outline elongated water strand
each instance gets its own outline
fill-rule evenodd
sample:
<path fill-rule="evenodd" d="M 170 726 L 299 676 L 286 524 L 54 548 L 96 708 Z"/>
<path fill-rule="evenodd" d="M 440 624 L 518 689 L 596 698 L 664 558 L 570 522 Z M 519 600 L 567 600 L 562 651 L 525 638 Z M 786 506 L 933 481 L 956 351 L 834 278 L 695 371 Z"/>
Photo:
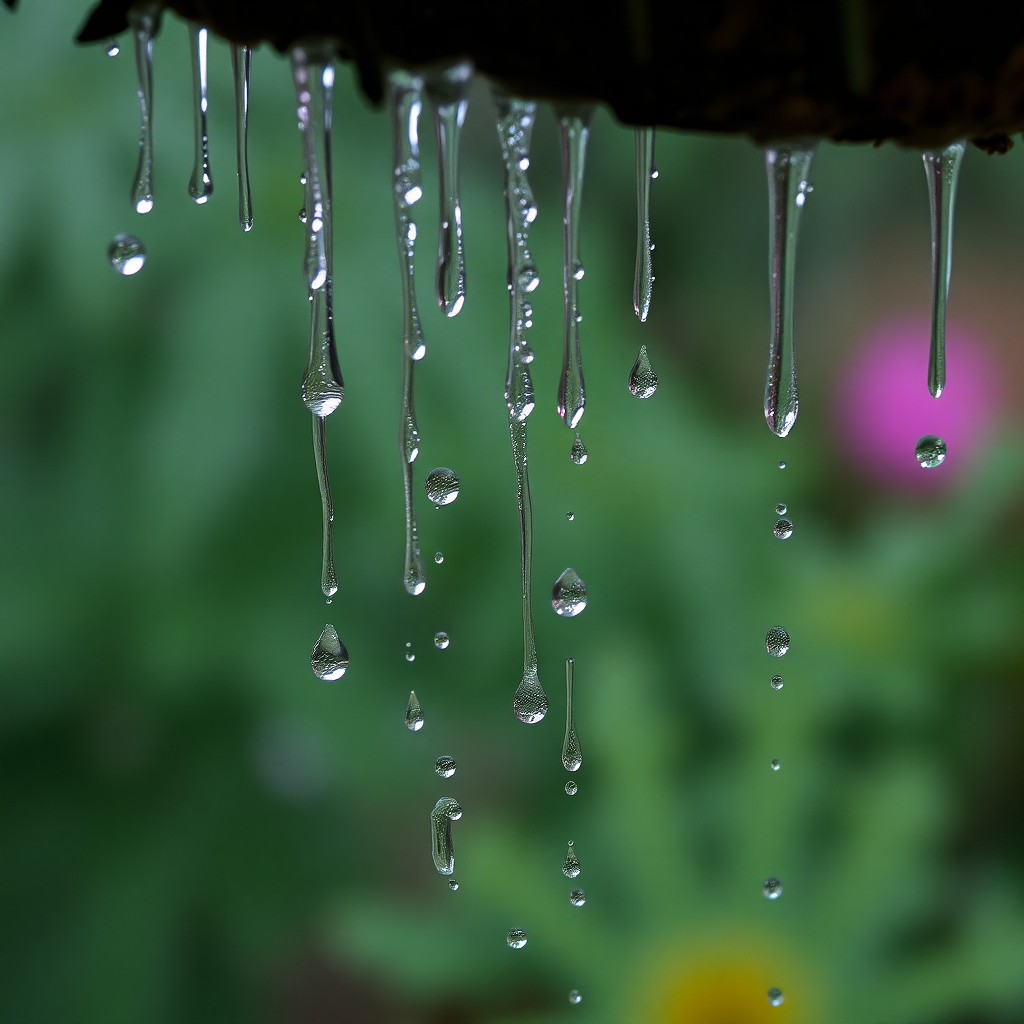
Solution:
<path fill-rule="evenodd" d="M 556 107 L 561 145 L 563 177 L 563 236 L 564 338 L 562 374 L 558 395 L 558 412 L 570 429 L 575 429 L 583 415 L 585 407 L 585 387 L 579 340 L 579 324 L 582 319 L 578 305 L 578 283 L 585 276 L 579 250 L 579 227 L 586 149 L 593 107 L 588 105 Z"/>
<path fill-rule="evenodd" d="M 437 871 L 443 875 L 451 875 L 454 871 L 455 856 L 451 828 L 452 821 L 459 820 L 463 812 L 461 807 L 453 797 L 442 797 L 436 803 L 431 813 L 432 856 Z"/>
<path fill-rule="evenodd" d="M 426 577 L 418 541 L 413 484 L 413 464 L 419 453 L 420 441 L 414 406 L 414 365 L 426 353 L 415 297 L 414 255 L 417 226 L 412 209 L 423 196 L 419 143 L 419 119 L 422 108 L 422 78 L 400 68 L 389 75 L 389 100 L 392 123 L 394 151 L 392 195 L 395 209 L 396 231 L 402 278 L 404 318 L 403 349 L 403 384 L 400 429 L 400 449 L 403 471 L 406 531 L 405 539 L 404 586 L 408 593 L 418 596 L 426 587 Z"/>
<path fill-rule="evenodd" d="M 576 772 L 582 765 L 582 754 L 574 725 L 573 706 L 574 662 L 571 658 L 566 660 L 565 666 L 566 676 L 566 719 L 565 732 L 562 753 L 562 763 L 567 771 Z"/>
<path fill-rule="evenodd" d="M 231 52 L 235 99 L 236 153 L 239 202 L 239 219 L 241 227 L 247 232 L 252 229 L 253 223 L 251 192 L 248 169 L 247 146 L 248 113 L 251 63 L 251 49 L 247 46 L 232 44 Z"/>
<path fill-rule="evenodd" d="M 198 204 L 205 204 L 212 193 L 213 187 L 209 161 L 207 121 L 207 50 L 208 30 L 190 21 L 188 25 L 193 79 L 194 122 L 194 164 L 188 187 L 189 196 Z"/>
<path fill-rule="evenodd" d="M 654 278 L 652 270 L 650 220 L 650 194 L 652 177 L 654 173 L 654 128 L 635 128 L 637 187 L 637 244 L 633 301 L 635 313 L 642 322 L 646 321 L 650 306 Z"/>
<path fill-rule="evenodd" d="M 154 204 L 152 181 L 152 107 L 153 73 L 152 68 L 153 38 L 159 27 L 162 4 L 146 3 L 129 8 L 127 17 L 133 33 L 136 59 L 138 97 L 140 108 L 140 127 L 139 158 L 131 192 L 131 203 L 136 212 L 143 214 L 150 212 Z"/>
<path fill-rule="evenodd" d="M 334 511 L 330 485 L 326 455 L 326 419 L 313 413 L 312 417 L 314 454 L 322 508 L 322 568 L 321 581 L 322 591 L 325 597 L 330 598 L 338 591 L 334 561 L 333 546 L 333 529 Z"/>
<path fill-rule="evenodd" d="M 794 277 L 799 219 L 809 188 L 807 180 L 816 145 L 812 141 L 768 147 L 765 151 L 769 190 L 769 235 L 771 322 L 770 353 L 765 392 L 764 411 L 769 428 L 780 437 L 786 436 L 794 425 L 798 411 L 798 395 L 794 345 L 793 312 Z"/>
<path fill-rule="evenodd" d="M 437 281 L 437 297 L 439 305 L 449 317 L 457 316 L 465 301 L 465 280 L 459 180 L 459 158 L 461 134 L 468 106 L 468 99 L 473 77 L 473 65 L 468 62 L 459 62 L 428 73 L 425 80 L 427 93 L 434 107 L 435 124 L 439 162 L 440 206 Z"/>
<path fill-rule="evenodd" d="M 945 386 L 946 377 L 945 354 L 946 310 L 951 269 L 953 230 L 956 193 L 961 162 L 965 148 L 965 141 L 959 141 L 942 149 L 926 151 L 922 154 L 928 184 L 931 221 L 932 301 L 931 339 L 928 372 L 928 388 L 933 397 L 939 398 Z"/>

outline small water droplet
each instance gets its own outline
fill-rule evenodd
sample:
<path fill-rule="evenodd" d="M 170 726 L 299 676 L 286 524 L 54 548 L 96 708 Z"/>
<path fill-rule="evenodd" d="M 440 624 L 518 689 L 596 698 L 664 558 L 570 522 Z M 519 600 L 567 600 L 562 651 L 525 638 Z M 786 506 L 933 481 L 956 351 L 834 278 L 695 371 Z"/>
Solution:
<path fill-rule="evenodd" d="M 779 879 L 772 877 L 768 877 L 763 883 L 762 887 L 764 896 L 770 900 L 775 900 L 783 893 L 782 884 Z"/>
<path fill-rule="evenodd" d="M 437 506 L 447 505 L 455 501 L 459 494 L 460 483 L 458 475 L 451 469 L 444 467 L 438 467 L 429 472 L 425 480 L 425 488 L 428 498 Z"/>
<path fill-rule="evenodd" d="M 947 447 L 945 443 L 940 437 L 933 435 L 925 435 L 917 443 L 915 449 L 915 457 L 923 469 L 936 468 L 944 462 L 947 452 Z"/>
<path fill-rule="evenodd" d="M 776 690 L 779 690 L 783 688 L 783 677 L 780 675 L 774 675 L 771 680 L 771 687 Z"/>
<path fill-rule="evenodd" d="M 450 890 L 455 891 L 459 889 L 459 884 L 454 878 L 450 878 L 447 883 Z"/>
<path fill-rule="evenodd" d="M 784 1001 L 785 998 L 783 993 L 778 987 L 773 987 L 768 990 L 767 996 L 769 1004 L 774 1007 L 780 1006 Z"/>
<path fill-rule="evenodd" d="M 527 943 L 527 938 L 526 931 L 521 928 L 511 928 L 507 934 L 507 945 L 513 949 L 522 949 Z"/>
<path fill-rule="evenodd" d="M 786 515 L 788 509 L 786 503 L 780 503 L 776 505 L 775 510 L 776 514 L 782 516 Z"/>
<path fill-rule="evenodd" d="M 308 180 L 306 172 L 303 171 L 300 175 L 299 178 L 300 185 L 306 186 Z"/>
<path fill-rule="evenodd" d="M 410 691 L 409 699 L 405 713 L 405 721 L 406 727 L 412 731 L 418 731 L 423 727 L 424 721 L 424 715 L 422 709 L 414 691 Z"/>
<path fill-rule="evenodd" d="M 582 262 L 576 261 L 573 267 L 573 271 L 572 275 L 574 280 L 579 281 L 583 279 L 585 275 L 585 271 Z"/>
<path fill-rule="evenodd" d="M 575 781 L 570 779 L 565 784 L 564 789 L 567 795 L 574 796 L 578 790 L 578 786 Z"/>
<path fill-rule="evenodd" d="M 447 633 L 443 631 L 437 631 L 434 636 L 434 643 L 435 647 L 442 650 L 448 648 L 450 641 L 450 639 Z"/>
<path fill-rule="evenodd" d="M 411 651 L 407 651 L 405 654 L 405 659 L 409 662 L 415 661 L 415 654 Z"/>
<path fill-rule="evenodd" d="M 298 218 L 302 224 L 307 224 L 307 212 L 305 206 L 299 210 Z"/>
<path fill-rule="evenodd" d="M 571 891 L 569 899 L 573 907 L 581 907 L 585 904 L 586 900 L 585 892 L 581 889 L 575 889 Z"/>
<path fill-rule="evenodd" d="M 122 276 L 132 276 L 142 269 L 146 259 L 145 249 L 142 242 L 134 235 L 127 233 L 119 233 L 109 245 L 107 255 L 111 266 Z"/>
<path fill-rule="evenodd" d="M 779 467 L 780 470 L 784 470 L 786 468 L 786 464 L 785 461 L 780 460 L 779 465 L 778 463 Z"/>
<path fill-rule="evenodd" d="M 568 851 L 564 862 L 562 866 L 562 874 L 569 878 L 576 878 L 580 873 L 581 867 L 577 856 L 573 848 L 572 840 L 568 845 Z"/>
<path fill-rule="evenodd" d="M 457 767 L 455 759 L 448 755 L 443 755 L 436 760 L 435 770 L 438 776 L 442 778 L 449 778 L 455 774 Z"/>
<path fill-rule="evenodd" d="M 574 514 L 571 510 L 566 513 L 566 518 L 569 522 L 574 521 Z"/>
<path fill-rule="evenodd" d="M 327 623 L 311 653 L 311 669 L 318 678 L 325 681 L 335 681 L 345 674 L 349 663 L 349 654 L 334 626 Z"/>
<path fill-rule="evenodd" d="M 105 50 L 107 57 L 114 57 L 118 55 L 120 51 L 120 47 L 118 41 L 115 39 L 111 39 L 107 44 Z"/>
<path fill-rule="evenodd" d="M 435 563 L 439 564 L 443 563 L 444 559 L 443 553 L 440 551 L 436 551 L 434 557 Z"/>
<path fill-rule="evenodd" d="M 587 591 L 585 583 L 570 566 L 558 577 L 552 589 L 552 607 L 557 614 L 564 617 L 573 617 L 581 613 L 587 605 Z"/>
<path fill-rule="evenodd" d="M 588 456 L 588 452 L 586 447 L 578 432 L 577 432 L 571 447 L 570 456 L 571 461 L 577 465 L 583 465 L 587 460 Z"/>
<path fill-rule="evenodd" d="M 639 353 L 629 375 L 628 384 L 630 393 L 640 399 L 647 399 L 655 393 L 658 383 L 658 378 L 651 365 L 648 355 L 646 345 L 641 345 Z"/>
<path fill-rule="evenodd" d="M 788 652 L 790 645 L 790 638 L 786 630 L 782 626 L 777 626 L 769 629 L 766 634 L 765 642 L 766 648 L 769 654 L 774 657 L 782 657 Z"/>
<path fill-rule="evenodd" d="M 774 759 L 770 762 L 770 766 L 773 771 L 778 771 L 780 767 L 780 762 L 778 759 Z"/>
<path fill-rule="evenodd" d="M 773 532 L 774 536 L 779 539 L 788 539 L 793 533 L 793 522 L 787 518 L 781 518 L 774 523 Z"/>
<path fill-rule="evenodd" d="M 582 999 L 582 996 L 578 989 L 574 989 L 570 991 L 568 998 L 571 1005 L 577 1005 L 581 1003 Z"/>

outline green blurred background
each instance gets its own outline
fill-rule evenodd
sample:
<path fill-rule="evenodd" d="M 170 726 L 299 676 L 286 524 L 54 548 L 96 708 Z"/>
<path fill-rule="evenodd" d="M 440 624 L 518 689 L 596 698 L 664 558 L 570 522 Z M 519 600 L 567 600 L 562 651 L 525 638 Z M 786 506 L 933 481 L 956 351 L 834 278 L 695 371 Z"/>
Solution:
<path fill-rule="evenodd" d="M 419 293 L 429 354 L 416 373 L 422 447 L 415 474 L 428 588 L 415 600 L 402 590 L 403 520 L 398 434 L 402 310 L 390 203 L 390 126 L 339 69 L 335 117 L 336 321 L 348 397 L 328 424 L 340 590 L 329 610 L 319 592 L 319 509 L 307 414 L 298 397 L 309 332 L 301 260 L 301 158 L 287 61 L 265 49 L 254 54 L 250 152 L 256 228 L 238 229 L 230 65 L 225 44 L 211 41 L 212 203 L 198 208 L 187 197 L 192 127 L 186 27 L 169 16 L 155 48 L 155 211 L 141 219 L 128 206 L 139 128 L 132 56 L 71 45 L 85 4 L 46 0 L 0 16 L 0 713 L 3 767 L 1 1020 L 55 1024 L 588 1021 L 621 1024 L 884 1021 L 971 1024 L 1024 1020 L 1024 639 L 1024 439 L 1013 399 L 1024 386 L 1024 155 L 965 157 L 950 313 L 982 346 L 1009 402 L 977 401 L 989 438 L 924 489 L 870 471 L 843 405 L 845 366 L 877 323 L 906 316 L 926 325 L 929 297 L 928 211 L 919 156 L 896 149 L 822 147 L 804 220 L 796 313 L 803 405 L 792 437 L 772 437 L 760 413 L 767 338 L 766 195 L 762 155 L 748 141 L 660 134 L 653 205 L 655 300 L 646 326 L 631 313 L 635 228 L 633 134 L 600 111 L 594 123 L 584 198 L 582 332 L 589 402 L 581 427 L 591 458 L 579 469 L 567 459 L 571 436 L 554 412 L 561 343 L 559 156 L 551 113 L 538 117 L 532 175 L 540 210 L 531 245 L 541 272 L 532 336 L 538 405 L 529 425 L 536 522 L 535 593 L 541 676 L 552 705 L 544 723 L 525 728 L 510 710 L 521 669 L 518 525 L 503 392 L 508 337 L 501 174 L 487 91 L 477 86 L 467 120 L 462 181 L 469 299 L 449 322 L 432 303 L 436 178 L 434 141 L 425 120 Z M 450 892 L 430 862 L 428 814 L 439 795 L 455 795 L 466 812 L 454 828 L 458 892 Z M 563 659 L 576 658 L 577 726 L 584 756 L 575 798 L 562 791 Z M 312 677 L 308 653 L 328 617 L 351 650 L 351 670 L 333 685 Z M 587 580 L 591 604 L 573 621 L 548 611 L 550 583 L 569 564 Z M 149 257 L 137 278 L 118 278 L 105 251 L 117 231 L 138 233 Z M 424 472 L 440 464 L 461 474 L 459 501 L 435 512 L 421 492 Z M 631 398 L 625 382 L 640 343 L 648 344 L 661 386 L 648 403 Z M 573 838 L 588 903 L 574 910 L 560 868 Z M 794 648 L 779 664 L 764 653 L 764 631 L 785 624 Z M 797 530 L 784 544 L 771 536 L 775 502 L 787 502 Z M 425 708 L 422 732 L 402 725 L 411 687 Z M 785 895 L 772 904 L 759 891 L 766 875 L 781 878 Z M 459 762 L 450 781 L 433 773 L 441 753 Z M 509 927 L 527 928 L 526 949 L 506 948 Z M 770 1009 L 764 993 L 777 984 L 787 1002 Z"/>

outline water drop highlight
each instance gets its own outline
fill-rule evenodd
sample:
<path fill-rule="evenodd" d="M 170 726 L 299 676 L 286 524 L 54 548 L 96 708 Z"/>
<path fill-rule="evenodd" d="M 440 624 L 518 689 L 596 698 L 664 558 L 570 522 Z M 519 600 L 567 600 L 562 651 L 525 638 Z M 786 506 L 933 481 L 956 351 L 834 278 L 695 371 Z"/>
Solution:
<path fill-rule="evenodd" d="M 776 658 L 784 656 L 788 652 L 790 645 L 790 638 L 786 630 L 782 626 L 777 626 L 769 629 L 766 634 L 765 645 L 768 652 L 771 656 Z"/>
<path fill-rule="evenodd" d="M 919 439 L 915 447 L 915 456 L 920 466 L 926 469 L 936 468 L 944 462 L 947 454 L 947 447 L 945 443 L 940 437 L 933 435 L 927 435 Z"/>
<path fill-rule="evenodd" d="M 581 613 L 587 605 L 587 590 L 585 582 L 579 577 L 573 568 L 569 567 L 558 577 L 552 589 L 552 607 L 557 614 L 564 617 L 573 617 Z"/>
<path fill-rule="evenodd" d="M 438 467 L 429 472 L 425 480 L 425 488 L 428 498 L 437 506 L 447 505 L 455 501 L 459 494 L 460 484 L 458 475 L 451 469 L 444 467 Z"/>
<path fill-rule="evenodd" d="M 328 622 L 324 628 L 311 653 L 310 663 L 313 672 L 320 680 L 333 681 L 343 677 L 349 664 L 349 654 L 344 644 L 340 639 L 335 627 Z"/>

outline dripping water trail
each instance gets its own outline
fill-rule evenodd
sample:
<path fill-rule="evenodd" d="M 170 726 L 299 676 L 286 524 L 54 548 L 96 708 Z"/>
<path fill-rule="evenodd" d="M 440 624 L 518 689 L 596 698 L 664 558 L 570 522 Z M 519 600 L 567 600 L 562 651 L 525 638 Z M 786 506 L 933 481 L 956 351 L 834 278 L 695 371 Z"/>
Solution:
<path fill-rule="evenodd" d="M 652 269 L 650 219 L 650 200 L 651 184 L 654 173 L 654 128 L 635 128 L 637 185 L 637 244 L 633 301 L 635 313 L 642 322 L 646 321 L 649 312 L 654 278 Z"/>
<path fill-rule="evenodd" d="M 769 428 L 780 437 L 786 436 L 794 425 L 798 411 L 798 398 L 793 329 L 793 302 L 797 236 L 801 211 L 810 190 L 807 180 L 816 144 L 808 143 L 783 144 L 765 149 L 769 189 L 770 232 L 769 236 L 770 268 L 771 328 L 770 354 L 765 393 L 764 410 Z"/>
<path fill-rule="evenodd" d="M 189 21 L 188 25 L 193 78 L 194 124 L 194 164 L 188 187 L 188 194 L 198 204 L 205 204 L 214 190 L 209 162 L 207 119 L 208 102 L 207 97 L 207 50 L 208 34 L 207 29 Z"/>
<path fill-rule="evenodd" d="M 566 722 L 562 753 L 562 763 L 567 771 L 574 772 L 580 768 L 582 763 L 582 755 L 580 746 L 574 726 L 573 701 L 574 673 L 574 662 L 571 658 L 566 660 L 565 666 L 566 674 Z"/>
<path fill-rule="evenodd" d="M 928 388 L 933 397 L 940 398 L 946 382 L 945 345 L 946 310 L 951 269 L 954 212 L 958 179 L 966 143 L 959 141 L 942 149 L 926 151 L 922 154 L 929 192 L 931 228 L 932 294 L 931 340 L 928 373 Z"/>
<path fill-rule="evenodd" d="M 570 429 L 576 428 L 585 411 L 585 388 L 579 340 L 579 323 L 582 319 L 578 306 L 578 282 L 584 277 L 584 269 L 579 257 L 579 228 L 586 149 L 593 107 L 588 105 L 556 107 L 561 145 L 564 195 L 563 222 L 564 255 L 563 280 L 565 307 L 563 365 L 558 397 L 558 412 Z"/>
<path fill-rule="evenodd" d="M 532 354 L 526 339 L 532 312 L 525 297 L 540 284 L 528 247 L 529 227 L 536 217 L 537 209 L 526 173 L 529 167 L 529 146 L 536 115 L 536 104 L 495 91 L 496 123 L 503 160 L 508 243 L 508 263 L 507 282 L 510 304 L 510 344 L 505 396 L 508 411 L 520 522 L 524 645 L 524 673 L 514 697 L 513 706 L 516 717 L 528 724 L 539 722 L 547 713 L 548 701 L 539 679 L 532 607 L 532 584 L 533 520 L 527 457 L 527 419 L 536 404 L 529 370 Z"/>
<path fill-rule="evenodd" d="M 468 106 L 468 99 L 473 77 L 473 65 L 468 62 L 460 62 L 429 73 L 426 77 L 426 91 L 434 107 L 441 193 L 437 280 L 437 297 L 439 305 L 450 318 L 457 315 L 465 302 L 465 280 L 459 180 L 459 158 L 461 134 Z"/>
<path fill-rule="evenodd" d="M 404 573 L 404 586 L 408 593 L 418 596 L 426 587 L 426 578 L 418 540 L 413 483 L 413 466 L 421 444 L 414 408 L 414 364 L 425 355 L 425 347 L 415 297 L 414 257 L 417 228 L 411 209 L 423 196 L 419 144 L 419 119 L 422 108 L 422 78 L 400 68 L 389 75 L 389 98 L 394 144 L 393 199 L 395 208 L 396 232 L 402 275 L 404 320 L 403 351 L 403 386 L 400 431 L 400 446 L 403 469 L 406 529 Z"/>
<path fill-rule="evenodd" d="M 153 81 L 152 61 L 153 51 L 153 38 L 159 27 L 162 5 L 149 3 L 133 6 L 128 13 L 128 20 L 133 32 L 137 73 L 137 87 L 140 110 L 140 127 L 139 158 L 130 196 L 133 208 L 141 215 L 151 211 L 154 204 L 152 184 L 152 143 L 151 128 Z"/>
<path fill-rule="evenodd" d="M 234 44 L 231 47 L 231 54 L 235 96 L 236 152 L 239 201 L 239 219 L 241 227 L 247 232 L 252 229 L 253 221 L 251 191 L 249 179 L 247 145 L 249 93 L 250 83 L 251 47 Z"/>
<path fill-rule="evenodd" d="M 333 529 L 334 511 L 330 485 L 326 455 L 326 418 L 313 414 L 312 418 L 314 455 L 322 507 L 322 568 L 321 581 L 322 591 L 326 598 L 331 598 L 338 591 L 333 552 Z"/>
<path fill-rule="evenodd" d="M 437 871 L 443 875 L 451 875 L 454 871 L 454 848 L 451 829 L 452 821 L 459 820 L 463 812 L 461 807 L 453 797 L 442 797 L 436 803 L 431 813 L 432 856 Z"/>

